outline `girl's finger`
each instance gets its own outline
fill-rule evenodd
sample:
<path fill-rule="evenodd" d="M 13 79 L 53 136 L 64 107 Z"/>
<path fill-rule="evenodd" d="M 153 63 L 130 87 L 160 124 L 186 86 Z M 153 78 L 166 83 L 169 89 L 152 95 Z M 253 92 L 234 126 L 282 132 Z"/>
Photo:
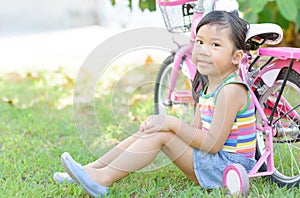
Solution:
<path fill-rule="evenodd" d="M 158 126 L 153 125 L 155 126 L 150 127 L 147 129 L 145 130 L 149 133 L 159 132 L 157 131 L 159 131 L 157 127 Z"/>

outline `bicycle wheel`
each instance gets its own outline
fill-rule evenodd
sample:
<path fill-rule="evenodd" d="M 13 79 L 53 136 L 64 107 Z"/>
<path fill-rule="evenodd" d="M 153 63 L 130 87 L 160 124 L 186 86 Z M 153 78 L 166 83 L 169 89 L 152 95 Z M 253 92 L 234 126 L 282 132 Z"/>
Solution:
<path fill-rule="evenodd" d="M 285 186 L 289 187 L 294 186 L 299 186 L 300 180 L 300 162 L 299 164 L 300 156 L 300 117 L 299 119 L 300 111 L 299 105 L 300 91 L 300 74 L 292 70 L 289 76 L 280 101 L 274 116 L 273 123 L 276 127 L 277 131 L 277 135 L 273 139 L 274 167 L 275 171 L 271 178 L 274 181 L 280 186 Z M 276 79 L 274 86 L 265 90 L 259 99 L 260 104 L 263 108 L 268 118 L 272 111 L 275 102 L 285 76 L 287 72 L 287 68 L 284 68 Z M 257 137 L 258 142 L 257 155 L 260 156 L 265 152 L 265 134 L 262 132 L 258 132 Z M 257 125 L 262 127 L 261 117 L 257 113 Z"/>
<path fill-rule="evenodd" d="M 167 101 L 167 94 L 169 89 L 169 85 L 171 78 L 172 70 L 174 63 L 174 55 L 169 55 L 164 61 L 161 67 L 157 76 L 156 81 L 154 93 L 154 97 L 155 113 L 158 114 L 173 115 L 183 120 L 188 123 L 191 123 L 194 113 L 194 102 L 179 102 L 172 99 L 171 101 Z M 173 96 L 182 94 L 186 94 L 186 97 L 191 97 L 189 101 L 192 100 L 191 87 L 191 81 L 179 70 L 178 76 L 175 87 L 173 92 Z"/>
<path fill-rule="evenodd" d="M 239 164 L 231 164 L 226 167 L 223 174 L 223 180 L 222 178 L 223 183 L 223 187 L 225 187 L 228 191 L 229 189 L 229 194 L 234 195 L 238 195 L 239 198 L 241 194 L 242 195 L 247 196 L 249 192 L 249 178 L 247 174 L 247 172 L 243 166 Z"/>

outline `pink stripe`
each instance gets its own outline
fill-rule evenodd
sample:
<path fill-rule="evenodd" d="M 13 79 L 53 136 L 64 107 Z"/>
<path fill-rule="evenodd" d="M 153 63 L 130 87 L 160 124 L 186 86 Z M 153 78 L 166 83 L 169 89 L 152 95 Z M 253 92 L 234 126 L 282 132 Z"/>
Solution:
<path fill-rule="evenodd" d="M 202 127 L 202 129 L 204 132 L 208 132 L 210 130 L 206 129 L 208 128 Z"/>
<path fill-rule="evenodd" d="M 253 133 L 257 132 L 256 131 L 256 127 L 250 127 L 248 128 L 239 128 L 238 132 L 239 130 L 239 135 L 247 135 Z"/>
<path fill-rule="evenodd" d="M 229 136 L 228 136 L 227 140 L 237 140 L 237 137 L 239 136 L 235 135 L 231 135 Z"/>
<path fill-rule="evenodd" d="M 161 6 L 172 6 L 181 5 L 185 3 L 196 1 L 197 0 L 181 0 L 171 1 L 167 1 L 167 2 L 163 0 L 158 0 L 158 4 Z"/>
<path fill-rule="evenodd" d="M 251 129 L 244 130 L 246 129 L 240 130 L 239 128 L 238 133 L 240 136 L 247 135 L 251 134 L 256 133 L 256 128 L 254 127 L 250 130 Z"/>
<path fill-rule="evenodd" d="M 203 116 L 212 117 L 212 114 L 214 113 L 208 113 L 210 112 L 206 113 L 201 112 L 202 117 Z"/>
<path fill-rule="evenodd" d="M 254 109 L 255 105 L 254 107 L 254 102 L 251 102 L 247 110 L 250 110 Z"/>

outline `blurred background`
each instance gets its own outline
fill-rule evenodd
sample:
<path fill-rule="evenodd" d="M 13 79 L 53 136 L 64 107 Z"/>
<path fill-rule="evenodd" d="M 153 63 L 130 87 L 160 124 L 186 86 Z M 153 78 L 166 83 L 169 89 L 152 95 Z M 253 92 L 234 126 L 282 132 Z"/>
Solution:
<path fill-rule="evenodd" d="M 107 26 L 116 26 L 125 28 L 127 26 L 145 25 L 145 19 L 147 22 L 147 26 L 160 25 L 162 21 L 156 11 L 151 13 L 148 9 L 143 12 L 139 9 L 138 2 L 133 2 L 131 8 L 129 8 L 129 1 L 123 0 L 116 1 L 113 5 L 109 0 L 28 0 L 24 1 L 16 0 L 0 0 L 1 5 L 0 10 L 0 27 L 1 35 L 9 35 L 21 33 L 26 33 L 50 30 L 64 29 L 94 25 Z M 153 20 L 148 20 L 150 16 Z"/>
<path fill-rule="evenodd" d="M 104 40 L 127 29 L 138 27 L 165 27 L 157 2 L 157 0 L 22 0 L 0 0 L 0 53 L 2 58 L 0 60 L 0 72 L 6 72 L 18 70 L 39 69 L 53 69 L 59 67 L 65 67 L 78 68 L 89 53 Z M 299 31 L 300 23 L 300 0 L 217 0 L 217 9 L 229 10 L 238 9 L 243 17 L 250 23 L 256 23 L 271 22 L 279 24 L 284 30 L 285 38 L 281 45 L 299 47 L 300 45 Z"/>
<path fill-rule="evenodd" d="M 129 1 L 125 0 L 120 0 L 113 3 L 109 0 L 28 0 L 24 1 L 16 0 L 0 0 L 0 53 L 2 58 L 0 60 L 0 72 L 22 71 L 35 70 L 56 70 L 58 67 L 71 68 L 76 71 L 90 52 L 104 40 L 116 34 L 131 28 L 147 26 L 164 27 L 163 21 L 158 10 L 151 12 L 147 9 L 143 11 L 140 9 L 137 1 L 129 5 Z"/>
<path fill-rule="evenodd" d="M 55 70 L 59 67 L 68 68 L 76 72 L 89 53 L 104 40 L 123 31 L 133 28 L 140 27 L 165 27 L 160 11 L 155 0 L 27 0 L 23 1 L 19 0 L 0 0 L 0 53 L 2 58 L 0 60 L 0 72 L 3 73 L 18 71 L 22 72 L 33 70 Z M 136 58 L 138 62 L 142 63 L 145 59 L 144 54 L 140 59 Z M 234 0 L 224 0 L 221 2 L 237 2 Z"/>

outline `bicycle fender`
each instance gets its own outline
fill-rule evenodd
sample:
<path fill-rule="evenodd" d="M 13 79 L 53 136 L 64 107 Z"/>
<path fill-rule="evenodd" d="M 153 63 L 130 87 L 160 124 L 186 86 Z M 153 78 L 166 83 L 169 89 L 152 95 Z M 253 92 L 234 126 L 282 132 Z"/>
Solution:
<path fill-rule="evenodd" d="M 189 79 L 193 81 L 197 71 L 196 67 L 193 62 L 192 59 L 192 55 L 193 43 L 189 43 L 188 45 L 181 46 L 177 52 L 176 53 L 176 57 L 180 57 L 181 61 L 181 69 L 183 74 Z"/>
<path fill-rule="evenodd" d="M 280 59 L 274 61 L 273 62 L 262 69 L 260 77 L 268 88 L 272 87 L 274 84 L 280 72 L 283 68 L 288 68 L 291 60 L 289 59 L 284 60 Z M 292 65 L 292 70 L 297 71 L 295 72 L 300 73 L 300 62 L 299 60 L 295 60 L 293 66 Z"/>
<path fill-rule="evenodd" d="M 182 66 L 182 73 L 188 78 L 193 81 L 195 77 L 197 70 L 192 61 L 187 58 L 183 61 Z"/>

